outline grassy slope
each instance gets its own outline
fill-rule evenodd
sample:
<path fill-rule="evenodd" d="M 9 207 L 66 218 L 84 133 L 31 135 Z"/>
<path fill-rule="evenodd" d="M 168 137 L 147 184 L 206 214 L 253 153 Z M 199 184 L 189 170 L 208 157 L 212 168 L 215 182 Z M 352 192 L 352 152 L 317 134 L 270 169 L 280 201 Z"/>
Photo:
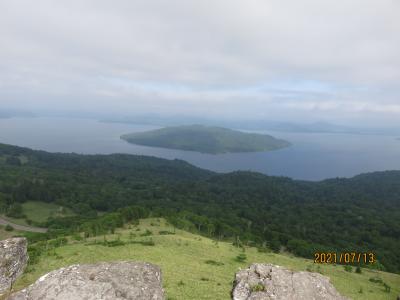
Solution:
<path fill-rule="evenodd" d="M 215 154 L 220 153 L 266 151 L 279 149 L 291 145 L 284 140 L 280 140 L 268 135 L 246 133 L 229 129 L 217 127 L 209 127 L 198 125 L 192 125 L 190 126 L 185 126 L 169 127 L 146 132 L 142 132 L 123 135 L 121 138 L 131 143 L 149 146 L 160 147 L 209 153 Z"/>
<path fill-rule="evenodd" d="M 215 241 L 177 229 L 175 235 L 159 235 L 158 231 L 165 230 L 174 231 L 174 229 L 166 224 L 164 220 L 148 219 L 141 221 L 139 226 L 119 230 L 112 236 L 107 236 L 107 240 L 114 240 L 118 236 L 125 241 L 129 241 L 131 232 L 136 235 L 132 240 L 144 240 L 153 239 L 155 246 L 147 246 L 135 244 L 113 247 L 107 247 L 100 245 L 85 245 L 85 242 L 71 242 L 67 245 L 58 248 L 49 255 L 42 257 L 37 265 L 31 266 L 28 270 L 16 284 L 15 288 L 20 289 L 35 281 L 42 275 L 52 270 L 65 266 L 77 263 L 94 263 L 100 261 L 130 260 L 137 261 L 147 261 L 161 266 L 163 273 L 163 283 L 169 299 L 230 299 L 230 292 L 234 275 L 239 268 L 245 268 L 249 263 L 256 262 L 271 263 L 288 267 L 294 270 L 305 270 L 308 266 L 330 277 L 333 284 L 341 293 L 353 299 L 394 299 L 396 295 L 400 293 L 400 275 L 374 271 L 364 269 L 362 274 L 345 272 L 343 266 L 321 265 L 316 267 L 311 260 L 271 253 L 260 253 L 254 248 L 246 248 L 247 262 L 239 263 L 233 259 L 242 251 L 228 243 Z M 392 288 L 391 293 L 385 293 L 382 286 L 369 281 L 369 278 L 379 275 Z M 222 262 L 223 266 L 206 265 L 205 260 L 211 260 Z M 152 237 L 143 237 L 139 236 L 147 229 L 153 232 Z M 364 293 L 358 293 L 361 287 Z M 101 236 L 96 240 L 104 240 Z"/>

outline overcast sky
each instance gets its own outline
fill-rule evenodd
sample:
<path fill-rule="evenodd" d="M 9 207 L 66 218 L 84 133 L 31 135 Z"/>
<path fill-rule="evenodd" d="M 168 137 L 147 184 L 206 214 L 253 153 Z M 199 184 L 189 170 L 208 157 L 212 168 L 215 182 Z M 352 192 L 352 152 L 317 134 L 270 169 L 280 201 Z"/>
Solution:
<path fill-rule="evenodd" d="M 0 0 L 0 109 L 13 108 L 28 110 L 70 110 L 125 115 L 147 113 L 176 114 L 251 119 L 311 121 L 325 120 L 346 123 L 400 124 L 400 0 L 180 0 L 107 0 L 36 0 Z"/>

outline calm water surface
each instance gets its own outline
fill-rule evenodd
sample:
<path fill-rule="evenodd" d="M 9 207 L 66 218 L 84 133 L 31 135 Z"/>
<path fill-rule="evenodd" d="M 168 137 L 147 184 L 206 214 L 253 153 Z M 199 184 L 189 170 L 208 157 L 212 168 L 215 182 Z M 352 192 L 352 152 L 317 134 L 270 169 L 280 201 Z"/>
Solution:
<path fill-rule="evenodd" d="M 237 170 L 249 170 L 256 171 L 271 175 L 281 175 L 299 179 L 316 180 L 334 177 L 348 177 L 365 172 L 400 169 L 400 141 L 394 136 L 355 135 L 345 134 L 325 134 L 289 133 L 265 131 L 264 132 L 289 141 L 294 145 L 288 148 L 271 152 L 220 154 L 216 155 L 141 146 L 129 144 L 119 138 L 123 134 L 131 132 L 149 130 L 157 128 L 153 126 L 109 123 L 102 123 L 94 120 L 80 119 L 40 118 L 11 118 L 9 119 L 0 119 L 0 143 L 10 144 L 54 152 L 71 152 L 87 154 L 98 154 L 125 153 L 147 155 L 170 159 L 178 158 L 200 167 L 220 172 L 227 172 Z"/>

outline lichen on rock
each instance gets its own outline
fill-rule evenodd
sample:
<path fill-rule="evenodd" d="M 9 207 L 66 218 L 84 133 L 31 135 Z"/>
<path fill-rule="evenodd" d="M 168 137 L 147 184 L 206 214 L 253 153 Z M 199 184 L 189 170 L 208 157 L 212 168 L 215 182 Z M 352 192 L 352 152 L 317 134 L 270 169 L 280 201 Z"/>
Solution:
<path fill-rule="evenodd" d="M 270 300 L 268 299 L 281 300 L 342 300 L 347 299 L 339 294 L 329 281 L 329 278 L 318 273 L 304 272 L 294 272 L 288 269 L 270 264 L 253 264 L 248 268 L 240 271 L 236 273 L 232 296 L 233 300 Z"/>
<path fill-rule="evenodd" d="M 23 272 L 27 264 L 29 258 L 27 252 L 27 240 L 24 238 L 11 238 L 4 240 L 0 241 L 0 295 L 7 293 L 11 289 L 12 285 L 15 281 Z"/>
<path fill-rule="evenodd" d="M 164 299 L 164 291 L 162 287 L 162 277 L 160 268 L 152 264 L 140 262 L 110 262 L 106 263 L 102 263 L 82 265 L 74 265 L 56 270 L 44 275 L 33 284 L 25 289 L 10 296 L 8 300 L 34 300 L 38 299 L 45 300 L 55 299 L 60 300 L 110 300 L 119 299 L 152 300 L 160 300 Z"/>

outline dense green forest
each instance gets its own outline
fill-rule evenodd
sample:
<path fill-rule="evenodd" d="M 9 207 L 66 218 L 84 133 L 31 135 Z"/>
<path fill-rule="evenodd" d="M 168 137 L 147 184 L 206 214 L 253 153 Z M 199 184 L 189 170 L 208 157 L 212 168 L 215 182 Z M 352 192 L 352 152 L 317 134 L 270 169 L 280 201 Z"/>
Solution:
<path fill-rule="evenodd" d="M 182 126 L 170 127 L 144 132 L 133 133 L 124 135 L 121 138 L 131 143 L 148 146 L 194 151 L 214 154 L 223 153 L 246 152 L 269 151 L 288 147 L 290 143 L 283 140 L 277 139 L 269 135 L 262 134 L 246 133 L 225 128 L 219 127 L 211 127 L 199 125 Z"/>
<path fill-rule="evenodd" d="M 391 272 L 400 273 L 400 171 L 392 171 L 363 174 L 350 179 L 333 179 L 317 182 L 298 181 L 282 177 L 273 177 L 251 172 L 235 172 L 227 174 L 220 174 L 200 169 L 180 160 L 168 160 L 151 157 L 118 154 L 110 155 L 86 155 L 53 153 L 0 144 L 0 211 L 11 217 L 24 217 L 20 204 L 29 201 L 41 201 L 58 204 L 72 209 L 76 215 L 63 218 L 52 218 L 40 225 L 50 227 L 47 235 L 57 236 L 83 230 L 87 236 L 97 235 L 113 230 L 125 222 L 148 216 L 164 217 L 177 227 L 198 232 L 216 239 L 232 240 L 236 243 L 254 245 L 261 248 L 268 247 L 276 251 L 286 250 L 303 257 L 313 258 L 314 251 L 371 251 L 377 254 L 379 262 L 376 266 Z"/>

